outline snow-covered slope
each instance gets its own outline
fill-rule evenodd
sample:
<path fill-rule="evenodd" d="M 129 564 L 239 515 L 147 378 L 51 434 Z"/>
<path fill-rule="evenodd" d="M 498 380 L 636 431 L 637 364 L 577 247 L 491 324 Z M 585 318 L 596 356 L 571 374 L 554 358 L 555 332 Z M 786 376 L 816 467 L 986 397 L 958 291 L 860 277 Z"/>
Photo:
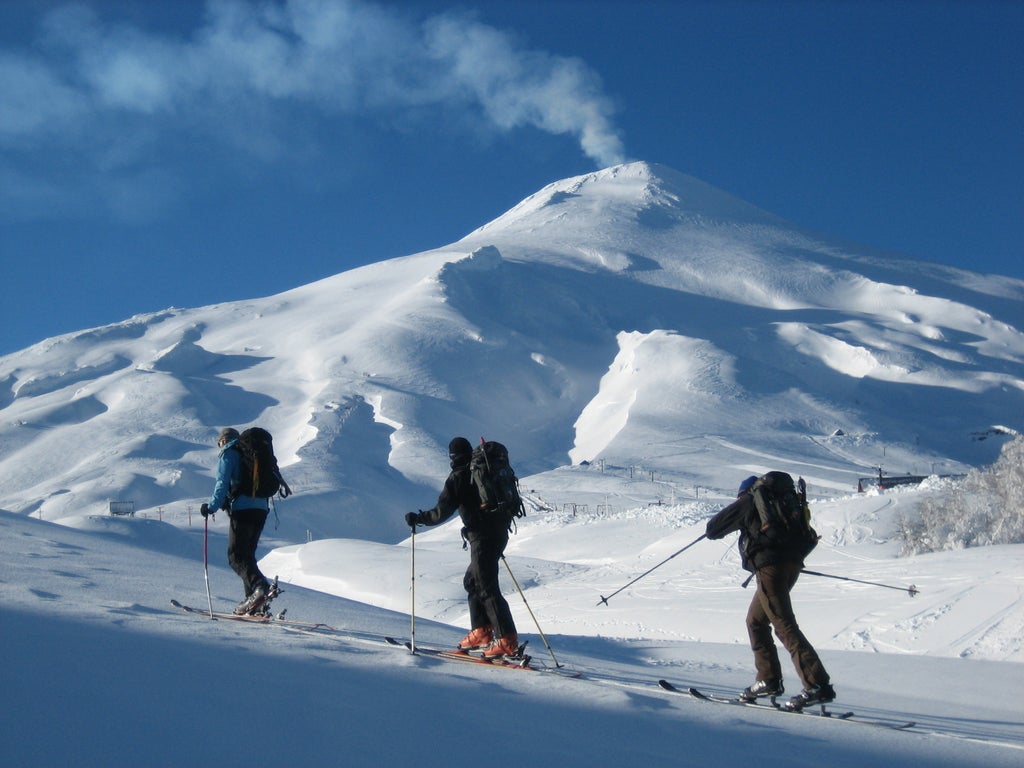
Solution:
<path fill-rule="evenodd" d="M 400 512 L 430 503 L 446 468 L 444 447 L 453 434 L 500 439 L 508 445 L 521 477 L 557 470 L 570 463 L 602 461 L 652 475 L 680 495 L 698 486 L 727 492 L 741 476 L 778 466 L 803 475 L 819 490 L 852 490 L 862 474 L 956 472 L 996 458 L 1000 440 L 977 440 L 996 424 L 1019 430 L 1024 396 L 1024 282 L 885 256 L 809 233 L 668 168 L 636 162 L 553 184 L 455 244 L 350 271 L 273 297 L 187 310 L 172 309 L 50 340 L 0 359 L 0 508 L 49 520 L 105 508 L 108 500 L 134 500 L 136 508 L 185 515 L 209 493 L 218 428 L 259 423 L 272 430 L 287 479 L 298 492 L 283 508 L 278 533 L 285 541 L 341 535 L 393 542 L 403 535 Z"/>
<path fill-rule="evenodd" d="M 918 581 L 919 597 L 873 587 L 803 578 L 795 594 L 801 623 L 820 649 L 841 697 L 833 709 L 917 725 L 905 733 L 793 715 L 709 705 L 659 690 L 657 679 L 735 692 L 752 680 L 750 652 L 741 636 L 748 592 L 739 587 L 731 542 L 703 542 L 600 608 L 596 598 L 663 558 L 693 533 L 692 511 L 679 510 L 675 525 L 648 509 L 597 518 L 539 515 L 528 518 L 508 557 L 559 664 L 584 675 L 576 680 L 448 663 L 410 655 L 373 638 L 410 633 L 409 546 L 350 541 L 317 542 L 266 556 L 264 566 L 289 564 L 289 583 L 274 605 L 292 617 L 346 629 L 357 638 L 316 637 L 185 614 L 169 606 L 172 596 L 205 607 L 201 525 L 175 527 L 156 520 L 77 516 L 60 525 L 0 512 L 0 624 L 6 657 L 0 718 L 5 766 L 339 765 L 417 764 L 429 768 L 478 766 L 482 751 L 516 764 L 578 766 L 739 765 L 753 754 L 778 754 L 792 766 L 1019 766 L 1024 747 L 1017 693 L 1024 682 L 1024 665 L 1019 663 L 1021 546 L 890 561 L 869 522 L 887 500 L 876 496 L 856 502 L 838 500 L 819 516 L 828 538 L 811 564 L 874 578 Z M 463 632 L 459 581 L 465 556 L 450 525 L 423 537 L 417 548 L 417 643 L 451 645 Z M 230 607 L 240 595 L 239 579 L 223 564 L 224 527 L 221 519 L 211 528 L 209 582 L 217 609 Z M 510 603 L 539 665 L 554 663 L 508 580 Z M 311 586 L 349 590 L 355 601 L 299 587 L 327 566 L 334 575 Z M 984 643 L 984 634 L 1006 641 L 1014 631 L 999 622 L 1018 620 L 1013 654 Z M 450 616 L 451 624 L 429 621 L 437 613 Z M 372 607 L 387 600 L 395 610 Z M 951 650 L 968 658 L 943 658 Z M 786 661 L 787 684 L 795 680 Z"/>

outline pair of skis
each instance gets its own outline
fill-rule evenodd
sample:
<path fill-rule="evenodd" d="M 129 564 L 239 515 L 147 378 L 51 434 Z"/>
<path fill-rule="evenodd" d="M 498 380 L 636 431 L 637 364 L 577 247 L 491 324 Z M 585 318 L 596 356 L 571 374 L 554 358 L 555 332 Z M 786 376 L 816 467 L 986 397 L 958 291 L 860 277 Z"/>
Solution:
<path fill-rule="evenodd" d="M 413 646 L 411 642 L 386 636 L 384 641 L 393 646 L 403 647 L 415 654 L 428 657 L 463 663 L 467 663 L 509 669 L 537 672 L 575 678 L 581 677 L 581 673 L 564 667 L 551 667 L 531 664 L 533 658 L 525 653 L 526 642 L 522 644 L 515 655 L 491 658 L 487 658 L 478 652 L 423 647 L 419 645 Z"/>
<path fill-rule="evenodd" d="M 526 642 L 519 646 L 516 654 L 490 658 L 484 657 L 481 650 L 473 652 L 456 649 L 449 649 L 428 648 L 418 645 L 414 647 L 411 641 L 398 639 L 391 637 L 385 637 L 384 641 L 389 645 L 403 647 L 416 654 L 457 661 L 524 670 L 534 670 L 530 665 L 531 657 L 525 653 Z"/>
<path fill-rule="evenodd" d="M 269 613 L 263 614 L 239 614 L 216 612 L 212 612 L 183 604 L 175 599 L 171 599 L 171 605 L 188 613 L 200 615 L 219 620 L 228 620 L 246 623 L 271 624 L 311 631 L 319 631 L 334 632 L 335 628 L 323 623 L 313 623 L 297 621 L 285 618 L 286 609 L 275 615 Z"/>
<path fill-rule="evenodd" d="M 904 730 L 914 726 L 915 722 L 909 721 L 866 719 L 857 717 L 853 711 L 840 712 L 830 711 L 825 704 L 819 704 L 817 710 L 810 707 L 802 709 L 789 709 L 775 704 L 774 700 L 767 704 L 714 694 L 704 692 L 694 687 L 680 688 L 661 678 L 658 682 L 662 689 L 675 693 L 689 695 L 698 701 L 727 705 L 748 707 L 781 713 L 830 718 L 837 721 L 849 722 L 861 725 L 897 730 Z"/>

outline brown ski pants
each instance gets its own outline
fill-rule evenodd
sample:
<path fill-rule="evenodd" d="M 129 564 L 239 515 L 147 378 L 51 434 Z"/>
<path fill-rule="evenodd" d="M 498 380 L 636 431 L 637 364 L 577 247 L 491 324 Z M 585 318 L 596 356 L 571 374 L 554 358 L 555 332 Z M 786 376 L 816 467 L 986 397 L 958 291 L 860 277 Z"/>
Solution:
<path fill-rule="evenodd" d="M 784 562 L 762 567 L 757 573 L 757 589 L 749 608 L 746 620 L 758 680 L 783 679 L 778 652 L 772 637 L 772 628 L 789 653 L 805 689 L 829 683 L 830 679 L 816 652 L 799 628 L 789 595 L 802 569 L 802 562 Z"/>

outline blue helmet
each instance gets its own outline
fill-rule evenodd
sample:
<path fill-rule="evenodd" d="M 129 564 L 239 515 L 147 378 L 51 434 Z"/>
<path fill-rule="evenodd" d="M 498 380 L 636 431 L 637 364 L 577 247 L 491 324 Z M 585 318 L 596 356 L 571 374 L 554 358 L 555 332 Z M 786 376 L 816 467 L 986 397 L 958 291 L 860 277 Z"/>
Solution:
<path fill-rule="evenodd" d="M 755 476 L 750 476 L 742 481 L 740 484 L 737 495 L 738 497 L 751 488 L 752 485 L 759 479 Z"/>

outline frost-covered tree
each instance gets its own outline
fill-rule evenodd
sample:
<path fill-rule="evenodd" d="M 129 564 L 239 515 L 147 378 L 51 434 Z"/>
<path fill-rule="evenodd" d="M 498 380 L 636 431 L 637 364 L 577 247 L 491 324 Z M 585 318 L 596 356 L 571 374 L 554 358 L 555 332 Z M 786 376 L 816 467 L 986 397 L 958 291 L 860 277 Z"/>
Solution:
<path fill-rule="evenodd" d="M 1024 437 L 1019 437 L 1005 445 L 997 462 L 987 469 L 971 471 L 959 484 L 950 484 L 940 493 L 933 494 L 921 503 L 914 517 L 904 518 L 900 524 L 903 555 L 989 545 L 1024 542 Z"/>

